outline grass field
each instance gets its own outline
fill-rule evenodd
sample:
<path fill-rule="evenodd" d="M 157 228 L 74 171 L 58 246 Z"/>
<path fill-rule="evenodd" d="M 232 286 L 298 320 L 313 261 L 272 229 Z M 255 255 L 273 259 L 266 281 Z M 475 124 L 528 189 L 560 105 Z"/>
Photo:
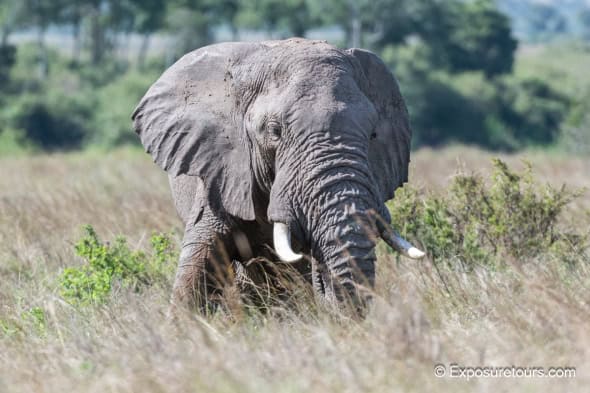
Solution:
<path fill-rule="evenodd" d="M 294 392 L 495 391 L 565 392 L 584 391 L 590 383 L 590 256 L 582 255 L 575 273 L 564 271 L 561 261 L 541 256 L 527 261 L 510 261 L 505 269 L 476 269 L 470 273 L 435 267 L 430 260 L 415 262 L 382 254 L 379 259 L 375 305 L 364 322 L 335 320 L 316 312 L 273 310 L 268 314 L 217 314 L 206 319 L 192 314 L 174 324 L 166 321 L 171 282 L 146 288 L 139 293 L 119 287 L 105 305 L 75 307 L 61 298 L 57 281 L 64 268 L 82 263 L 74 252 L 74 244 L 82 235 L 82 225 L 91 224 L 105 241 L 124 234 L 133 249 L 148 250 L 151 232 L 170 232 L 177 245 L 180 241 L 180 223 L 173 208 L 166 177 L 143 152 L 122 150 L 106 154 L 84 153 L 0 158 L 0 392 L 185 392 Z M 420 189 L 442 193 L 458 168 L 485 173 L 490 171 L 492 154 L 458 146 L 440 151 L 424 150 L 414 153 L 410 181 Z M 590 187 L 590 159 L 533 153 L 503 157 L 511 166 L 520 167 L 523 159 L 529 160 L 539 181 L 574 187 Z M 469 366 L 576 367 L 576 378 L 498 378 L 479 379 L 435 378 L 433 368 L 437 363 Z M 590 193 L 586 193 L 565 212 L 563 226 L 587 230 L 589 223 Z"/>

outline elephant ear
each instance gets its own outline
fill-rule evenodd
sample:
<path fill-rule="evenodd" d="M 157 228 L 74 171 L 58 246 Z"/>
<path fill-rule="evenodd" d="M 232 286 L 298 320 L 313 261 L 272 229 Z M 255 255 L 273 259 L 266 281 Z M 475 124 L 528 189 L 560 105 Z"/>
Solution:
<path fill-rule="evenodd" d="M 396 189 L 408 180 L 408 169 L 410 158 L 411 131 L 408 112 L 395 77 L 379 57 L 371 52 L 359 49 L 350 49 L 346 51 L 359 62 L 362 74 L 359 85 L 366 95 L 372 102 L 378 113 L 379 117 L 374 136 L 370 143 L 369 149 L 370 165 L 379 187 L 383 202 L 392 198 Z"/>
<path fill-rule="evenodd" d="M 167 70 L 150 88 L 132 115 L 135 130 L 147 152 L 151 154 L 155 162 L 172 176 L 184 174 L 199 177 L 204 181 L 211 206 L 215 209 L 222 209 L 233 215 L 249 221 L 255 219 L 252 195 L 252 183 L 249 144 L 239 122 L 234 117 L 236 100 L 231 96 L 231 68 L 235 60 L 250 50 L 249 45 L 238 43 L 208 46 L 187 54 Z"/>

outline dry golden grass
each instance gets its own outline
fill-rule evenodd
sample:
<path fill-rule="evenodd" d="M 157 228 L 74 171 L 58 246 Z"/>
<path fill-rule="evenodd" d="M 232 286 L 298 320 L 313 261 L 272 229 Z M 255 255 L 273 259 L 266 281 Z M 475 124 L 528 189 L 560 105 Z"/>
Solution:
<path fill-rule="evenodd" d="M 58 297 L 57 278 L 62 268 L 80 263 L 74 254 L 73 243 L 82 235 L 81 225 L 91 223 L 103 239 L 111 239 L 123 233 L 134 248 L 145 249 L 151 231 L 174 231 L 176 241 L 180 242 L 180 224 L 174 212 L 165 175 L 141 152 L 120 151 L 104 155 L 91 153 L 0 159 L 0 392 L 61 392 L 68 391 L 159 392 L 176 391 L 215 392 L 270 392 L 511 391 L 583 391 L 590 383 L 590 260 L 586 257 L 574 276 L 557 261 L 540 257 L 501 271 L 479 270 L 469 274 L 436 269 L 430 261 L 413 262 L 384 255 L 379 260 L 375 305 L 365 321 L 337 321 L 317 312 L 304 313 L 286 310 L 229 316 L 220 313 L 207 319 L 191 314 L 174 325 L 165 321 L 170 287 L 152 287 L 139 294 L 119 289 L 105 306 L 74 308 Z M 455 148 L 439 151 L 422 150 L 413 155 L 411 182 L 427 189 L 440 189 L 456 171 L 459 156 L 468 170 L 489 171 L 491 154 L 472 149 Z M 513 378 L 467 379 L 435 378 L 432 368 L 438 363 L 471 366 L 576 366 L 575 379 Z M 590 186 L 590 160 L 534 154 L 528 156 L 539 179 L 578 186 Z M 590 221 L 578 208 L 590 206 L 588 193 L 570 214 L 580 226 Z M 30 315 L 35 306 L 44 309 L 45 317 L 41 324 Z M 506 157 L 509 163 L 519 162 L 523 156 Z"/>

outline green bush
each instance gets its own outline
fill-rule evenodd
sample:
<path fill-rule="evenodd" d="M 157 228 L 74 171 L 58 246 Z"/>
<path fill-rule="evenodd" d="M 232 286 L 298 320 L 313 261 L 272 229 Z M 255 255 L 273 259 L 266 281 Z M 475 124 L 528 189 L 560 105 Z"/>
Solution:
<path fill-rule="evenodd" d="M 515 149 L 530 145 L 545 145 L 554 143 L 558 139 L 562 123 L 565 119 L 570 108 L 570 100 L 553 89 L 545 82 L 536 78 L 508 78 L 496 82 L 495 95 L 482 104 L 492 108 L 497 107 L 497 112 L 493 115 L 510 130 L 511 136 L 515 142 L 510 147 Z"/>
<path fill-rule="evenodd" d="M 131 114 L 138 101 L 162 70 L 163 64 L 151 61 L 145 66 L 141 73 L 129 70 L 129 66 L 120 60 L 110 59 L 97 66 L 86 64 L 73 64 L 56 51 L 48 50 L 48 72 L 45 76 L 40 70 L 37 47 L 25 44 L 19 47 L 18 55 L 10 73 L 10 83 L 0 94 L 0 133 L 10 131 L 10 138 L 4 137 L 12 143 L 17 135 L 19 145 L 41 150 L 62 150 L 83 148 L 90 144 L 108 147 L 140 142 L 132 130 Z M 8 150 L 18 150 L 12 147 Z"/>
<path fill-rule="evenodd" d="M 61 275 L 59 281 L 61 297 L 73 304 L 95 304 L 105 302 L 116 285 L 138 291 L 147 286 L 159 283 L 165 283 L 170 274 L 170 269 L 177 258 L 176 253 L 168 237 L 161 234 L 154 234 L 151 239 L 152 251 L 149 255 L 143 252 L 130 250 L 124 237 L 117 237 L 113 244 L 101 242 L 92 226 L 85 226 L 85 235 L 75 246 L 76 254 L 83 258 L 85 262 L 81 267 L 67 267 Z"/>
<path fill-rule="evenodd" d="M 414 132 L 413 146 L 437 146 L 450 143 L 474 144 L 497 150 L 516 150 L 532 145 L 549 145 L 558 141 L 564 124 L 573 103 L 571 99 L 554 89 L 549 83 L 537 78 L 506 76 L 488 79 L 483 72 L 467 72 L 456 74 L 450 74 L 441 68 L 435 68 L 428 60 L 431 55 L 429 48 L 422 44 L 418 43 L 411 46 L 386 46 L 383 51 L 384 61 L 392 68 L 400 82 L 402 91 L 407 103 Z"/>
<path fill-rule="evenodd" d="M 89 63 L 71 64 L 67 68 L 67 72 L 77 75 L 83 82 L 88 84 L 94 88 L 99 89 L 104 86 L 108 85 L 119 79 L 129 71 L 129 64 L 117 58 L 111 58 L 109 59 L 104 59 L 99 65 L 94 65 Z"/>
<path fill-rule="evenodd" d="M 125 144 L 139 144 L 139 139 L 132 129 L 131 115 L 136 105 L 152 83 L 157 79 L 157 72 L 151 71 L 143 73 L 131 72 L 106 85 L 97 91 L 97 98 L 98 104 L 95 109 L 92 126 L 96 130 L 89 139 L 89 143 L 106 147 L 110 147 Z"/>
<path fill-rule="evenodd" d="M 20 314 L 10 315 L 3 318 L 0 317 L 0 338 L 4 337 L 8 338 L 20 335 L 32 334 L 39 337 L 45 337 L 47 333 L 47 328 L 48 324 L 46 312 L 43 308 L 36 306 L 23 310 Z"/>
<path fill-rule="evenodd" d="M 423 245 L 435 262 L 444 260 L 451 264 L 459 263 L 463 268 L 470 269 L 476 265 L 499 266 L 510 260 L 520 260 L 525 257 L 535 257 L 547 253 L 565 252 L 572 249 L 578 251 L 587 247 L 587 235 L 568 232 L 559 227 L 559 219 L 564 207 L 580 195 L 580 191 L 570 191 L 564 187 L 556 189 L 548 185 L 541 186 L 534 182 L 530 165 L 520 174 L 509 169 L 505 163 L 497 159 L 493 161 L 494 168 L 489 187 L 483 177 L 476 175 L 457 175 L 446 193 L 420 196 L 416 190 L 408 187 L 399 190 L 389 206 L 393 225 L 401 231 L 402 235 L 412 238 Z"/>
<path fill-rule="evenodd" d="M 436 146 L 451 142 L 466 142 L 477 143 L 477 139 L 483 134 L 485 117 L 480 107 L 470 100 L 469 97 L 450 83 L 450 76 L 441 71 L 435 71 L 430 64 L 431 50 L 423 44 L 416 44 L 411 46 L 386 46 L 383 51 L 383 59 L 392 69 L 400 82 L 402 93 L 407 103 L 413 130 L 413 144 L 417 147 L 425 145 Z"/>
<path fill-rule="evenodd" d="M 54 50 L 48 50 L 50 77 L 44 76 L 40 69 L 36 47 L 22 44 L 19 48 L 16 64 L 11 71 L 11 83 L 1 99 L 5 102 L 0 108 L 0 126 L 4 131 L 10 130 L 13 135 L 18 135 L 20 145 L 45 150 L 81 148 L 92 131 L 89 124 L 96 102 L 91 90 L 85 87 L 79 77 L 68 71 L 66 61 Z"/>
<path fill-rule="evenodd" d="M 33 307 L 21 313 L 21 319 L 30 325 L 31 329 L 35 331 L 37 335 L 41 336 L 45 336 L 46 332 L 47 324 L 47 319 L 46 314 L 44 309 L 40 307 Z"/>
<path fill-rule="evenodd" d="M 554 90 L 546 83 L 538 79 L 507 77 L 491 81 L 487 80 L 480 74 L 471 73 L 445 80 L 456 90 L 465 103 L 462 108 L 452 113 L 464 124 L 462 128 L 455 128 L 448 131 L 447 137 L 456 141 L 475 144 L 501 150 L 515 150 L 530 146 L 550 145 L 558 141 L 563 122 L 567 116 L 571 103 L 569 99 Z"/>
<path fill-rule="evenodd" d="M 93 106 L 92 96 L 82 92 L 75 94 L 65 94 L 58 90 L 52 90 L 48 93 L 40 92 L 24 94 L 13 100 L 10 107 L 6 109 L 3 116 L 10 129 L 19 130 L 23 139 L 20 144 L 29 144 L 35 147 L 46 150 L 79 148 L 83 145 L 91 132 L 88 121 L 92 116 Z"/>

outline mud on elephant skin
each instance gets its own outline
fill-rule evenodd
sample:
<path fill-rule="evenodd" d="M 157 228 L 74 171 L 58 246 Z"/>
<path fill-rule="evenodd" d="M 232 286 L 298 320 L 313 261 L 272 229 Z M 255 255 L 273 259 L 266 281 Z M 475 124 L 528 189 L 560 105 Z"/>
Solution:
<path fill-rule="evenodd" d="M 222 289 L 231 275 L 231 266 L 260 256 L 294 264 L 303 257 L 308 263 L 299 264 L 309 273 L 318 297 L 330 304 L 342 305 L 345 298 L 361 305 L 374 283 L 375 269 L 374 246 L 379 237 L 408 257 L 419 258 L 424 254 L 402 239 L 389 227 L 390 219 L 385 203 L 407 179 L 411 136 L 407 110 L 395 78 L 379 58 L 371 52 L 358 49 L 340 50 L 324 42 L 300 39 L 253 43 L 222 43 L 201 48 L 184 56 L 166 71 L 144 96 L 133 115 L 135 129 L 147 151 L 158 165 L 168 173 L 177 210 L 185 225 L 183 245 L 173 291 L 173 303 L 203 304 Z"/>

